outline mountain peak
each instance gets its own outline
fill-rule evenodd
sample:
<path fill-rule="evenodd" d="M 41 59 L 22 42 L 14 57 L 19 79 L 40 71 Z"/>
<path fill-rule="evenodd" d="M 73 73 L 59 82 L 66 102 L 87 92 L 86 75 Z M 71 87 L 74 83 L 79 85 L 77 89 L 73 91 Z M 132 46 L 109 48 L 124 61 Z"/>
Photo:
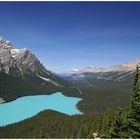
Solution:
<path fill-rule="evenodd" d="M 20 49 L 16 49 L 12 44 L 12 43 L 1 36 L 0 37 L 0 71 L 2 71 L 6 73 L 6 74 L 10 74 L 16 76 L 18 76 L 22 78 L 28 75 L 29 76 L 39 74 L 46 74 L 47 76 L 47 71 L 43 65 L 40 62 L 35 55 L 34 55 L 29 51 L 25 48 Z"/>
<path fill-rule="evenodd" d="M 12 43 L 8 40 L 7 40 L 1 36 L 0 37 L 0 47 L 1 47 L 5 49 L 13 49 L 14 47 Z"/>
<path fill-rule="evenodd" d="M 6 39 L 1 36 L 0 37 L 0 42 L 6 40 Z"/>

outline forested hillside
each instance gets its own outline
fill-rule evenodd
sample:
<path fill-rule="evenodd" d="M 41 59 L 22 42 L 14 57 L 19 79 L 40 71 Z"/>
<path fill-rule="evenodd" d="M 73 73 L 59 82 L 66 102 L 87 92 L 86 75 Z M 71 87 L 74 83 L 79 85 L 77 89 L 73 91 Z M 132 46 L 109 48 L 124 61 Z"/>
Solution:
<path fill-rule="evenodd" d="M 0 138 L 98 138 L 96 137 L 103 138 L 140 138 L 140 67 L 137 66 L 136 73 L 134 80 L 133 89 L 130 106 L 126 108 L 111 109 L 107 109 L 106 111 L 101 113 L 89 114 L 70 116 L 60 113 L 52 111 L 44 111 L 33 117 L 24 121 L 18 123 L 3 127 L 0 128 Z"/>
<path fill-rule="evenodd" d="M 106 110 L 106 108 L 111 107 L 116 107 L 120 106 L 125 107 L 129 105 L 130 101 L 130 97 L 132 89 L 132 80 L 133 82 L 132 78 L 131 81 L 127 82 L 128 81 L 122 82 L 116 82 L 112 81 L 100 80 L 93 81 L 94 85 L 96 82 L 96 86 L 86 87 L 82 85 L 79 85 L 78 88 L 68 88 L 63 91 L 64 94 L 68 96 L 70 96 L 82 98 L 82 100 L 78 103 L 78 107 L 81 111 L 86 113 L 95 112 L 101 112 Z M 80 93 L 79 91 L 80 89 Z"/>
<path fill-rule="evenodd" d="M 133 90 L 132 96 L 131 98 L 131 102 L 130 106 L 126 109 L 124 109 L 120 108 L 115 116 L 115 117 L 110 129 L 103 135 L 103 138 L 140 138 L 140 66 L 137 66 L 136 70 L 136 74 L 134 79 Z"/>
<path fill-rule="evenodd" d="M 23 80 L 19 78 L 11 76 L 12 75 L 8 75 L 2 72 L 0 72 L 0 97 L 3 97 L 5 101 L 10 101 L 22 96 L 42 94 L 49 94 L 60 90 L 60 88 L 56 86 L 52 86 L 54 85 L 47 83 L 49 84 L 42 86 L 44 85 L 40 85 L 34 81 Z"/>
<path fill-rule="evenodd" d="M 36 116 L 21 122 L 4 127 L 0 128 L 0 138 L 93 138 L 93 134 L 94 132 L 97 133 L 97 130 L 100 130 L 100 121 L 103 117 L 104 115 L 107 116 L 109 115 L 111 117 L 109 121 L 104 120 L 104 127 L 108 127 L 109 126 L 113 116 L 113 111 L 110 109 L 108 112 L 100 114 L 77 115 L 71 116 L 69 116 L 58 112 L 50 111 L 44 111 L 40 113 Z"/>

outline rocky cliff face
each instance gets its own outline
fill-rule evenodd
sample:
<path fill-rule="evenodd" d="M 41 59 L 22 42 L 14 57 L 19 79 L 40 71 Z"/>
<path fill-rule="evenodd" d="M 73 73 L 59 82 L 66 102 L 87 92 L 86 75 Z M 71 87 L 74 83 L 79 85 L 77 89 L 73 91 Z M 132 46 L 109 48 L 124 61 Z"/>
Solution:
<path fill-rule="evenodd" d="M 9 69 L 13 64 L 14 63 L 13 60 L 12 56 L 10 52 L 11 49 L 13 49 L 13 45 L 8 41 L 4 39 L 1 37 L 0 38 L 0 71 L 2 71 L 6 73 L 7 75 L 9 73 Z"/>
<path fill-rule="evenodd" d="M 16 76 L 18 76 L 22 78 L 26 78 L 26 76 L 43 75 L 50 75 L 51 73 L 45 69 L 45 68 L 36 57 L 36 56 L 29 51 L 25 48 L 21 49 L 17 49 L 13 46 L 11 42 L 1 37 L 0 38 L 0 71 L 2 71 L 6 73 L 6 74 L 10 74 Z"/>
<path fill-rule="evenodd" d="M 0 37 L 0 71 L 1 71 L 7 74 L 22 78 L 23 79 L 28 79 L 26 80 L 32 79 L 32 80 L 36 79 L 38 81 L 42 83 L 47 82 L 57 85 L 60 85 L 58 84 L 55 83 L 57 82 L 61 81 L 62 82 L 60 78 L 53 74 L 44 67 L 37 58 L 37 57 L 28 50 L 26 48 L 18 49 L 15 48 L 10 41 L 7 40 L 2 37 Z"/>

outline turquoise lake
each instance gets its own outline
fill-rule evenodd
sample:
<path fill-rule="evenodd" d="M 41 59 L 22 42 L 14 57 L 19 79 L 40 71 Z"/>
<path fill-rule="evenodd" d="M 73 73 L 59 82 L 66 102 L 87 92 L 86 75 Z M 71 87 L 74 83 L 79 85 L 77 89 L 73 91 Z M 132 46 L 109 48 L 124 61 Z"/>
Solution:
<path fill-rule="evenodd" d="M 41 111 L 48 109 L 57 111 L 70 115 L 81 114 L 81 112 L 76 108 L 76 104 L 82 99 L 73 97 L 68 97 L 64 96 L 61 92 L 56 92 L 56 93 L 49 95 L 43 95 L 31 96 L 27 96 L 21 97 L 13 101 L 7 103 L 1 104 L 0 105 L 0 126 L 2 126 L 10 124 L 21 121 L 25 119 L 29 118 L 35 115 Z"/>

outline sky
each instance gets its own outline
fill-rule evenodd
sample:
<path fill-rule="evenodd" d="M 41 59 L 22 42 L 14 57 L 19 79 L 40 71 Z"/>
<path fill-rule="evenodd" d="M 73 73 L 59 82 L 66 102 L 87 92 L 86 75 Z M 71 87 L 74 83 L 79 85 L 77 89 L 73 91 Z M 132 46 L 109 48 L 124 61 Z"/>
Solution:
<path fill-rule="evenodd" d="M 125 63 L 140 57 L 140 2 L 73 2 L 0 2 L 0 35 L 9 40 L 14 44 L 16 48 L 27 48 L 36 55 L 46 68 L 57 73 L 69 71 L 74 68 L 80 68 L 90 66 L 111 66 L 120 64 Z"/>

